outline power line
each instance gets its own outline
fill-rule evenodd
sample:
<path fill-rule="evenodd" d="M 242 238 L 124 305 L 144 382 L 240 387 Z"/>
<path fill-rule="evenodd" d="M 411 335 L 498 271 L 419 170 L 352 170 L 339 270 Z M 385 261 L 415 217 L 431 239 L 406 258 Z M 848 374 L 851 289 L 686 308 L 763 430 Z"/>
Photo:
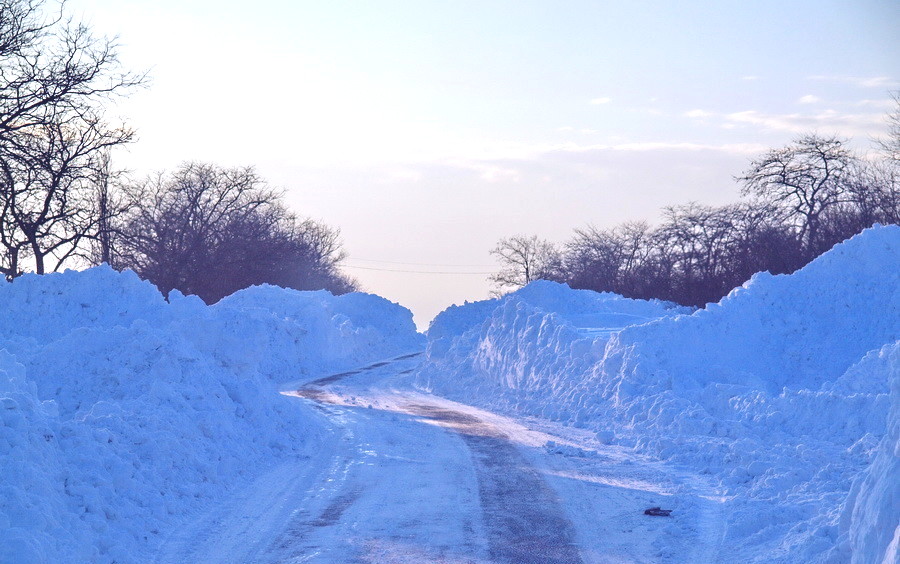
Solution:
<path fill-rule="evenodd" d="M 482 268 L 492 268 L 496 266 L 492 264 L 448 264 L 426 263 L 405 262 L 360 258 L 350 257 L 345 260 L 354 261 L 402 265 L 411 266 L 421 266 L 444 267 L 459 267 Z"/>
<path fill-rule="evenodd" d="M 389 269 L 378 268 L 343 264 L 341 267 L 375 271 L 401 273 L 424 274 L 457 275 L 486 275 L 495 274 L 495 272 L 488 272 L 484 271 L 480 272 L 450 271 L 427 271 L 411 270 Z"/>

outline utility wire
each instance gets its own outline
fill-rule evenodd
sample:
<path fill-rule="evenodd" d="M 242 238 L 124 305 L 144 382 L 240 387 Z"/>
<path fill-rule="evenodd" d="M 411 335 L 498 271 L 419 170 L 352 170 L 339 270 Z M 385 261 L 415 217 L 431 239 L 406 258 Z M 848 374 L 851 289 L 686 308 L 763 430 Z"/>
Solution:
<path fill-rule="evenodd" d="M 352 261 L 356 261 L 374 263 L 394 264 L 398 265 L 415 266 L 452 267 L 486 268 L 492 268 L 496 266 L 492 264 L 448 264 L 426 263 L 402 262 L 396 261 L 380 260 L 349 257 L 345 260 Z"/>
<path fill-rule="evenodd" d="M 350 268 L 374 271 L 388 272 L 403 273 L 424 274 L 458 275 L 488 275 L 496 273 L 484 271 L 480 272 L 448 271 L 427 271 L 411 270 L 389 269 L 351 265 L 343 264 L 342 268 Z"/>

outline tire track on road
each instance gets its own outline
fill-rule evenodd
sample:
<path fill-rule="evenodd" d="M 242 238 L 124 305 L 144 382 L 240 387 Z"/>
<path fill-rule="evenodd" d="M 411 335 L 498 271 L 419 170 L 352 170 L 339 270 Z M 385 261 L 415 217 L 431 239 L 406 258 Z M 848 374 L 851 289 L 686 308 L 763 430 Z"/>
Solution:
<path fill-rule="evenodd" d="M 523 564 L 577 564 L 582 562 L 575 540 L 574 527 L 565 516 L 557 496 L 540 475 L 521 455 L 508 436 L 495 427 L 471 415 L 433 405 L 414 403 L 405 406 L 408 412 L 432 420 L 457 432 L 472 452 L 478 478 L 480 496 L 488 537 L 490 558 L 492 562 Z"/>

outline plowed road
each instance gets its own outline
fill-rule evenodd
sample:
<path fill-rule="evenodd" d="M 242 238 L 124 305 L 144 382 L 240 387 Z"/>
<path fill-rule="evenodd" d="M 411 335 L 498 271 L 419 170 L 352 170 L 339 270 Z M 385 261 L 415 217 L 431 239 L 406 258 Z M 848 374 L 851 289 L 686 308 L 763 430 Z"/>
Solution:
<path fill-rule="evenodd" d="M 698 477 L 684 475 L 622 449 L 599 444 L 590 433 L 536 420 L 511 419 L 415 391 L 409 382 L 420 355 L 407 356 L 305 383 L 288 392 L 323 425 L 322 435 L 310 457 L 263 471 L 254 482 L 222 506 L 196 520 L 167 541 L 157 563 L 350 563 L 354 562 L 539 563 L 716 562 L 723 521 L 720 504 L 706 497 L 707 489 Z M 656 505 L 675 510 L 670 518 L 644 516 L 643 510 Z"/>

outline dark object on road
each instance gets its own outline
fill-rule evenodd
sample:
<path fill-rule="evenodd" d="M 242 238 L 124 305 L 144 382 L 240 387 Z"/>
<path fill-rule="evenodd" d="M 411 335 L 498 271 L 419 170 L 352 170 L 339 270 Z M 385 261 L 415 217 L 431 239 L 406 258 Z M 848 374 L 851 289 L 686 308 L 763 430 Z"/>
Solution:
<path fill-rule="evenodd" d="M 660 516 L 669 517 L 672 511 L 667 509 L 662 509 L 659 507 L 653 507 L 645 510 L 644 513 L 645 515 L 656 516 Z"/>

